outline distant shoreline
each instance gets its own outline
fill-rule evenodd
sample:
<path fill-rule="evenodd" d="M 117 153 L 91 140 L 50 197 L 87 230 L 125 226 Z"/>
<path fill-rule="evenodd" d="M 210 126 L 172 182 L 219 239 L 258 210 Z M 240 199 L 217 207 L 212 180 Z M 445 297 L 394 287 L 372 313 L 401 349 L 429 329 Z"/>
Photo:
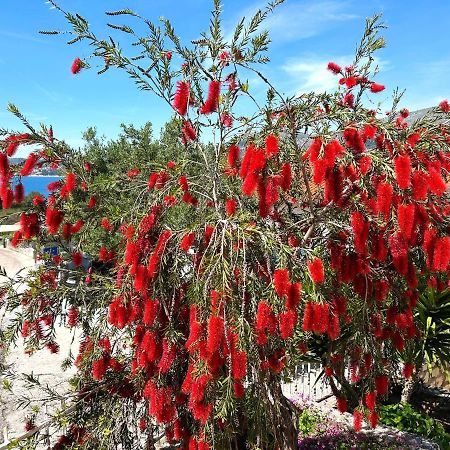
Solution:
<path fill-rule="evenodd" d="M 28 178 L 33 177 L 50 178 L 62 178 L 62 175 L 36 175 L 32 174 L 28 176 Z"/>

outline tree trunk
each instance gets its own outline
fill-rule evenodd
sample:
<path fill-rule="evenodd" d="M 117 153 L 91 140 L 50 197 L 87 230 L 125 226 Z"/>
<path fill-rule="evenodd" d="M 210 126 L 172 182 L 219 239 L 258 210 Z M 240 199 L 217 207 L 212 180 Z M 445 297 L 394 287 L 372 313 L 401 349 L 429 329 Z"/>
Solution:
<path fill-rule="evenodd" d="M 406 380 L 403 386 L 401 397 L 401 402 L 404 403 L 411 403 L 412 396 L 414 392 L 415 392 L 417 388 L 418 380 L 416 376 L 414 376 L 409 379 Z"/>

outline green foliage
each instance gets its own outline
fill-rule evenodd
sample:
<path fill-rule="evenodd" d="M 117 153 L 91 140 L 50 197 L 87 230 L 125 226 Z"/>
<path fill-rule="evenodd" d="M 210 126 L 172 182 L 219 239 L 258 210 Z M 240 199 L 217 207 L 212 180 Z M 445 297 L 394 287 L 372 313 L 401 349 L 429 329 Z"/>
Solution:
<path fill-rule="evenodd" d="M 400 403 L 399 404 L 387 405 L 381 407 L 380 412 L 380 423 L 397 428 L 398 430 L 417 434 L 433 440 L 439 444 L 442 450 L 446 450 L 450 449 L 450 434 L 446 433 L 443 426 L 437 421 L 423 413 L 416 411 L 410 404 Z"/>
<path fill-rule="evenodd" d="M 450 364 L 450 290 L 446 290 L 442 292 L 437 292 L 431 288 L 427 288 L 421 294 L 418 300 L 415 312 L 416 325 L 417 325 L 422 334 L 421 339 L 417 341 L 414 350 L 414 359 L 417 363 L 417 365 L 421 365 L 424 359 L 430 371 L 433 365 L 437 366 L 444 371 L 448 371 L 448 364 Z"/>
<path fill-rule="evenodd" d="M 318 429 L 318 425 L 324 423 L 324 417 L 317 410 L 311 409 L 304 409 L 299 416 L 298 423 L 298 428 L 300 436 L 308 436 L 312 434 L 316 435 Z"/>

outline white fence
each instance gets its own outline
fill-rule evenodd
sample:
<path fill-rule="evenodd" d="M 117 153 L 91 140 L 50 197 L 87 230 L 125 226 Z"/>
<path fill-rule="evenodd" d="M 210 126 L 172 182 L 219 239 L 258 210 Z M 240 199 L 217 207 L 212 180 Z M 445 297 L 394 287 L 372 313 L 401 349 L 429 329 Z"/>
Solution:
<path fill-rule="evenodd" d="M 312 363 L 306 362 L 298 365 L 292 382 L 283 384 L 282 388 L 284 395 L 290 398 L 295 398 L 295 396 L 300 396 L 308 398 L 311 400 L 318 400 L 332 393 L 332 392 L 329 386 L 325 381 L 326 377 L 322 376 L 319 380 L 319 376 L 323 369 L 320 363 Z"/>

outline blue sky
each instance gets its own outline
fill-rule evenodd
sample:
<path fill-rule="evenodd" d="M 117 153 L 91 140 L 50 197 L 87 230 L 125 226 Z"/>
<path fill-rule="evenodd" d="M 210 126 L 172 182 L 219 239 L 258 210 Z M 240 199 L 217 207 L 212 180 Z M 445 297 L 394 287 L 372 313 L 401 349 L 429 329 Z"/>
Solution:
<path fill-rule="evenodd" d="M 362 34 L 365 18 L 380 11 L 389 28 L 383 33 L 388 47 L 379 53 L 380 72 L 377 81 L 388 88 L 379 97 L 386 100 L 396 86 L 407 89 L 402 105 L 412 110 L 435 105 L 444 98 L 450 98 L 450 35 L 448 31 L 450 12 L 450 0 L 421 1 L 417 0 L 286 0 L 266 23 L 273 41 L 269 50 L 270 63 L 262 69 L 280 90 L 287 94 L 312 90 L 331 90 L 337 81 L 325 69 L 327 62 L 332 60 L 344 64 L 350 63 L 354 49 Z M 139 125 L 151 120 L 156 133 L 170 116 L 169 108 L 155 99 L 151 94 L 139 91 L 123 72 L 110 71 L 99 77 L 95 70 L 85 71 L 74 77 L 69 71 L 73 58 L 88 56 L 88 49 L 80 45 L 67 46 L 63 37 L 45 36 L 37 34 L 40 29 L 67 29 L 63 17 L 43 0 L 2 0 L 2 11 L 0 18 L 0 127 L 20 129 L 21 124 L 6 111 L 7 102 L 14 102 L 35 125 L 41 122 L 53 125 L 56 135 L 75 146 L 81 144 L 81 132 L 91 125 L 96 125 L 101 135 L 116 137 L 121 122 Z M 112 19 L 103 14 L 105 10 L 130 8 L 156 22 L 159 16 L 169 17 L 182 39 L 188 41 L 199 37 L 199 32 L 207 28 L 212 0 L 166 0 L 159 2 L 148 0 L 110 0 L 106 1 L 60 0 L 60 5 L 67 10 L 78 12 L 87 18 L 98 36 L 107 36 L 110 31 L 104 25 Z M 230 30 L 242 15 L 248 17 L 265 2 L 242 2 L 235 0 L 223 0 L 223 17 L 225 29 Z M 250 77 L 250 89 L 261 92 L 263 87 L 258 81 Z"/>

